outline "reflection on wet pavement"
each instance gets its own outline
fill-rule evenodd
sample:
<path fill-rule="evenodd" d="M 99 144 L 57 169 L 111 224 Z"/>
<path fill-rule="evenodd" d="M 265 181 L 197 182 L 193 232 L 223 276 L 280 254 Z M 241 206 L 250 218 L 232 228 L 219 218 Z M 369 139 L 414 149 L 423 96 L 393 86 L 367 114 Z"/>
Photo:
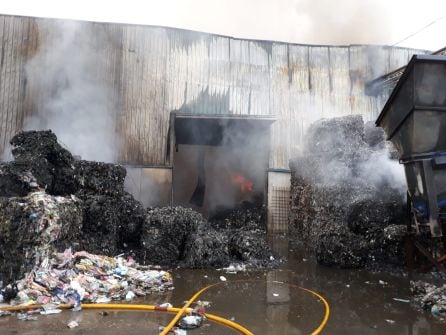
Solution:
<path fill-rule="evenodd" d="M 417 312 L 410 304 L 393 300 L 393 298 L 409 299 L 410 295 L 408 278 L 384 273 L 371 273 L 363 271 L 340 270 L 318 266 L 311 260 L 306 260 L 302 254 L 289 250 L 287 240 L 282 237 L 271 238 L 271 244 L 276 252 L 289 259 L 288 264 L 277 270 L 232 274 L 223 274 L 229 280 L 205 292 L 200 299 L 213 302 L 207 312 L 236 321 L 258 335 L 309 334 L 321 323 L 324 313 L 324 307 L 321 301 L 297 287 L 306 287 L 321 293 L 330 303 L 331 315 L 328 323 L 322 334 L 343 335 L 353 334 L 406 335 L 438 335 L 446 333 L 446 326 L 427 313 Z M 173 315 L 164 313 L 124 312 L 109 312 L 109 316 L 103 316 L 96 310 L 85 310 L 81 312 L 65 311 L 59 315 L 39 316 L 37 321 L 18 321 L 14 316 L 0 317 L 0 334 L 10 335 L 15 334 L 74 334 L 79 335 L 96 334 L 159 334 L 159 326 L 167 325 Z M 218 282 L 222 272 L 213 270 L 173 270 L 175 290 L 162 295 L 152 295 L 132 303 L 158 304 L 170 301 L 174 306 L 179 307 L 198 290 L 212 283 Z M 235 334 L 236 332 L 226 327 L 207 321 L 202 327 L 196 330 L 190 330 L 187 334 Z M 70 329 L 66 326 L 72 319 L 79 323 L 78 327 Z"/>

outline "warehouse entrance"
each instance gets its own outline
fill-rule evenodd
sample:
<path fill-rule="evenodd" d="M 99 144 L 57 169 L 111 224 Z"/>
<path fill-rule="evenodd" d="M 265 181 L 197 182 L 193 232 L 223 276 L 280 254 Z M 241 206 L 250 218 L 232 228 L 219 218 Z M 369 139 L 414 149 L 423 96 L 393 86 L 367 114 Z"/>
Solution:
<path fill-rule="evenodd" d="M 248 202 L 265 204 L 267 189 L 267 173 L 269 162 L 270 138 L 270 126 L 274 119 L 270 117 L 222 115 L 203 115 L 179 113 L 172 113 L 171 126 L 171 157 L 173 168 L 173 187 L 172 194 L 173 204 L 187 207 L 191 207 L 207 216 L 225 208 L 231 208 L 243 202 Z"/>

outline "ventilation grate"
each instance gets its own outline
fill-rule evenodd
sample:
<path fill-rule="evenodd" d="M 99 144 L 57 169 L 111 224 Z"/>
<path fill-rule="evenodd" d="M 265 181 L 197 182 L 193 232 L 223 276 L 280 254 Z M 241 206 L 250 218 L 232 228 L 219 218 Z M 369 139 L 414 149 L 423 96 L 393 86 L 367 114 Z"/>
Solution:
<path fill-rule="evenodd" d="M 270 211 L 271 209 L 272 220 L 269 231 L 273 233 L 284 233 L 288 232 L 289 218 L 290 194 L 290 187 L 285 187 L 273 186 L 272 190 L 271 199 L 271 204 Z"/>

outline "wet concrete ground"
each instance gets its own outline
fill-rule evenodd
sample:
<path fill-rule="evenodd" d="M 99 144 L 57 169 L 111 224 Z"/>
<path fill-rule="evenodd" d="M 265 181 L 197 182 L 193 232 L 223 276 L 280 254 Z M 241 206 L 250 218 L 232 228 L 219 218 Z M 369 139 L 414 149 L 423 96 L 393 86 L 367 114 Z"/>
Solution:
<path fill-rule="evenodd" d="M 313 261 L 305 259 L 305 255 L 288 250 L 287 239 L 279 237 L 272 239 L 274 249 L 290 259 L 288 264 L 277 270 L 234 274 L 227 274 L 220 271 L 198 270 L 173 270 L 175 289 L 165 294 L 153 295 L 131 303 L 159 304 L 165 302 L 171 302 L 174 306 L 179 307 L 198 290 L 205 286 L 219 281 L 221 275 L 225 276 L 228 280 L 204 293 L 200 299 L 210 301 L 213 305 L 206 311 L 239 323 L 258 335 L 309 334 L 318 327 L 324 316 L 324 307 L 321 301 L 298 287 L 306 287 L 322 294 L 330 303 L 331 315 L 328 323 L 322 334 L 343 335 L 349 334 L 410 335 L 435 335 L 446 334 L 446 323 L 441 323 L 429 314 L 416 311 L 410 304 L 393 300 L 393 298 L 410 299 L 409 280 L 407 276 L 334 269 L 318 266 Z M 126 312 L 111 312 L 106 316 L 102 316 L 98 310 L 85 310 L 81 312 L 65 311 L 59 315 L 39 316 L 37 321 L 19 321 L 14 317 L 0 317 L 0 334 L 73 334 L 82 335 L 93 334 L 97 335 L 134 334 L 159 334 L 159 325 L 167 325 L 173 315 L 164 313 Z M 232 329 L 207 321 L 202 327 L 196 330 L 190 330 L 187 334 L 237 334 Z M 67 329 L 67 323 L 73 320 L 79 322 L 79 328 Z"/>

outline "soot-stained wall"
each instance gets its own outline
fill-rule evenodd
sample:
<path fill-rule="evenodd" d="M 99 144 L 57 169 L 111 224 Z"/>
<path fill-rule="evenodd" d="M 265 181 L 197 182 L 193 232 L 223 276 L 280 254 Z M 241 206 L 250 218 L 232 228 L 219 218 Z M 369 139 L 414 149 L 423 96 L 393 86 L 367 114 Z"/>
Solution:
<path fill-rule="evenodd" d="M 318 46 L 249 40 L 163 27 L 85 22 L 75 22 L 76 30 L 74 34 L 66 27 L 74 24 L 68 21 L 25 17 L 0 16 L 1 61 L 0 68 L 0 152 L 4 150 L 13 134 L 27 125 L 56 128 L 61 124 L 59 132 L 64 134 L 67 123 L 54 121 L 60 116 L 58 111 L 70 109 L 70 95 L 60 104 L 61 88 L 79 98 L 75 85 L 84 85 L 85 97 L 81 99 L 88 110 L 90 99 L 92 108 L 84 114 L 91 116 L 96 110 L 103 109 L 110 114 L 100 116 L 94 121 L 79 125 L 80 131 L 97 121 L 96 130 L 106 130 L 112 137 L 100 134 L 115 152 L 114 160 L 136 164 L 160 166 L 166 165 L 170 111 L 215 114 L 275 115 L 278 119 L 272 126 L 270 164 L 271 168 L 288 168 L 289 159 L 299 150 L 303 135 L 309 124 L 320 118 L 350 114 L 362 114 L 366 120 L 375 119 L 388 96 L 369 97 L 364 94 L 364 82 L 406 64 L 413 53 L 423 53 L 412 49 L 381 46 L 354 45 L 344 46 Z M 69 75 L 60 81 L 56 74 L 71 69 L 88 75 L 72 82 Z M 97 151 L 105 150 L 105 145 L 98 145 Z M 69 123 L 77 123 L 78 119 L 72 118 Z M 66 143 L 70 148 L 70 137 Z M 108 122 L 100 123 L 106 117 Z"/>

